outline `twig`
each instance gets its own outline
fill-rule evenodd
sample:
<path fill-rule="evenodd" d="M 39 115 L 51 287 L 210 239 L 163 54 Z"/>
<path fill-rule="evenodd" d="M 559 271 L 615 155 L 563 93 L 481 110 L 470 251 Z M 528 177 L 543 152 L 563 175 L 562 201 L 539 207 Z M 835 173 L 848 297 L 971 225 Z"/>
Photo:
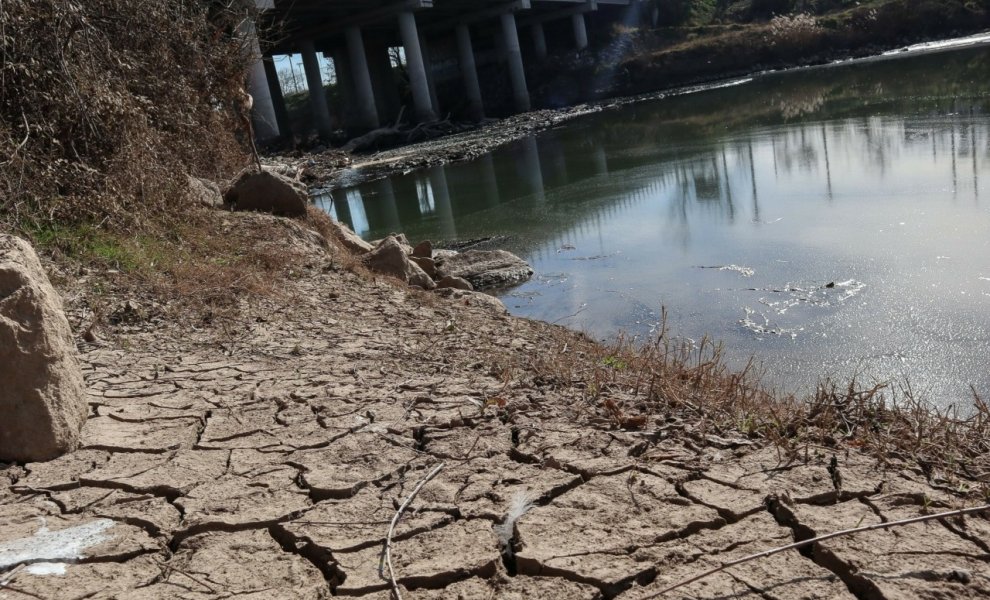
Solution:
<path fill-rule="evenodd" d="M 990 510 L 990 505 L 982 505 L 982 506 L 899 520 L 839 531 L 754 554 L 729 562 L 700 574 L 678 582 L 640 600 L 650 600 L 661 596 L 676 589 L 698 581 L 731 567 L 762 558 L 768 557 L 788 550 L 800 548 L 835 538 L 858 533 L 935 520 L 951 517 L 968 515 Z"/>
<path fill-rule="evenodd" d="M 403 600 L 399 590 L 391 559 L 391 544 L 394 530 L 402 514 L 424 486 L 428 482 L 433 478 L 445 467 L 445 463 L 441 462 L 428 474 L 421 480 L 399 508 L 392 520 L 385 541 L 385 560 L 388 571 L 393 593 L 397 600 Z"/>
<path fill-rule="evenodd" d="M 16 566 L 8 572 L 3 574 L 0 578 L 0 589 L 7 587 L 9 583 L 15 579 L 17 575 L 25 566 L 22 562 Z"/>
<path fill-rule="evenodd" d="M 161 561 L 155 558 L 151 558 L 161 569 L 177 573 L 186 577 L 196 583 L 204 587 L 216 595 L 217 590 L 203 581 L 187 572 L 173 565 Z M 168 575 L 162 573 L 166 580 L 168 579 Z"/>

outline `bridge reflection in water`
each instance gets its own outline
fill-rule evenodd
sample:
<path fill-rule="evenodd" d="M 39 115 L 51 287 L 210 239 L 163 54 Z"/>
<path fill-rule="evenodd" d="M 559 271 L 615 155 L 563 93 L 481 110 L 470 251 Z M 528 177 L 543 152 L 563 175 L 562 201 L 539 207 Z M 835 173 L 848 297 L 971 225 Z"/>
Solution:
<path fill-rule="evenodd" d="M 884 379 L 910 373 L 916 388 L 928 388 L 941 398 L 966 399 L 970 382 L 990 389 L 990 376 L 979 358 L 990 354 L 990 236 L 990 207 L 984 202 L 990 167 L 990 102 L 982 74 L 990 69 L 990 50 L 971 50 L 761 78 L 744 85 L 695 93 L 604 112 L 514 144 L 474 161 L 435 168 L 331 193 L 318 201 L 370 240 L 400 230 L 412 240 L 461 240 L 496 235 L 509 236 L 499 245 L 526 257 L 537 268 L 534 280 L 503 295 L 516 314 L 563 322 L 601 336 L 647 332 L 664 304 L 677 334 L 696 339 L 708 333 L 726 342 L 732 358 L 741 362 L 755 353 L 767 361 L 774 382 L 793 388 L 809 389 L 820 374 L 862 372 Z M 724 266 L 752 268 L 719 271 Z"/>

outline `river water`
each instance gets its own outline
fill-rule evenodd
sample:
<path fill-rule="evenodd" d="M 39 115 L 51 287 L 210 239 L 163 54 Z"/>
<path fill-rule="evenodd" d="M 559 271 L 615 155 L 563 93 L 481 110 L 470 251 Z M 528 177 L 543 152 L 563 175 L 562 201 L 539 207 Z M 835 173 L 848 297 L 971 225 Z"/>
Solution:
<path fill-rule="evenodd" d="M 533 280 L 499 295 L 514 314 L 569 325 L 600 338 L 651 333 L 665 306 L 671 333 L 689 341 L 708 336 L 723 342 L 729 363 L 740 366 L 753 356 L 765 367 L 767 384 L 803 395 L 824 376 L 910 383 L 914 393 L 942 406 L 970 401 L 970 385 L 990 396 L 990 57 L 986 46 L 765 75 L 714 88 L 601 112 L 504 148 L 474 161 L 430 169 L 339 191 L 318 201 L 369 240 L 400 230 L 412 239 L 457 240 L 505 235 L 497 244 L 526 258 L 537 270 Z"/>

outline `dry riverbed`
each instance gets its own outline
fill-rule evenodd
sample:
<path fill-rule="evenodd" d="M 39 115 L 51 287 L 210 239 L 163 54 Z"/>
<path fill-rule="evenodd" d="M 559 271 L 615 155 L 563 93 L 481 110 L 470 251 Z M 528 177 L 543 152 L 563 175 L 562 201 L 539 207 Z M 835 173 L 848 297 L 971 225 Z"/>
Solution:
<path fill-rule="evenodd" d="M 639 599 L 720 563 L 823 533 L 966 506 L 979 501 L 940 484 L 915 461 L 867 455 L 849 446 L 808 443 L 789 453 L 756 437 L 700 424 L 683 404 L 648 398 L 639 387 L 563 376 L 602 368 L 592 341 L 559 327 L 507 316 L 497 305 L 415 291 L 356 267 L 353 258 L 292 221 L 254 215 L 225 214 L 229 228 L 271 228 L 268 242 L 305 259 L 300 269 L 268 300 L 244 301 L 237 314 L 209 324 L 175 317 L 146 297 L 113 299 L 121 309 L 94 331 L 86 291 L 64 284 L 74 328 L 91 333 L 80 341 L 91 411 L 79 451 L 48 463 L 4 467 L 0 477 L 0 598 L 95 598 L 148 599 L 390 597 L 390 581 L 381 561 L 391 519 L 421 481 L 442 464 L 403 513 L 391 541 L 395 576 L 404 598 Z M 990 525 L 984 516 L 924 523 L 835 540 L 743 565 L 665 595 L 670 598 L 971 598 L 990 596 Z M 691 390 L 691 381 L 662 381 L 671 390 Z M 519 518 L 504 527 L 508 512 Z"/>

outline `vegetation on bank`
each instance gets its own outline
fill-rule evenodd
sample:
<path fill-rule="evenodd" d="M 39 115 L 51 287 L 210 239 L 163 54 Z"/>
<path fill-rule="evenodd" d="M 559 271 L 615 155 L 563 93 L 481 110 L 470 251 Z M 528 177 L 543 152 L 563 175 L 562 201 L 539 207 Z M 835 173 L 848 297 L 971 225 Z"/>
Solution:
<path fill-rule="evenodd" d="M 589 99 L 646 93 L 769 70 L 824 63 L 839 59 L 867 56 L 921 41 L 949 38 L 990 29 L 990 0 L 709 0 L 655 0 L 654 5 L 662 8 L 657 26 L 621 27 L 600 34 L 597 46 L 605 48 L 589 59 L 573 65 L 573 58 L 557 57 L 533 72 L 540 84 L 532 87 L 537 104 L 561 105 Z"/>
<path fill-rule="evenodd" d="M 695 345 L 673 339 L 664 326 L 649 340 L 621 338 L 603 345 L 560 328 L 548 332 L 554 349 L 532 363 L 516 364 L 512 355 L 489 356 L 507 383 L 523 373 L 535 372 L 539 383 L 563 391 L 591 415 L 597 415 L 611 428 L 633 430 L 658 428 L 687 431 L 698 447 L 715 446 L 729 450 L 750 444 L 776 446 L 782 464 L 800 463 L 818 452 L 863 452 L 884 466 L 896 461 L 915 467 L 933 487 L 958 495 L 990 501 L 990 405 L 973 389 L 973 406 L 941 408 L 915 395 L 909 384 L 823 381 L 809 398 L 781 394 L 765 385 L 755 359 L 739 372 L 726 367 L 720 344 L 706 339 Z"/>
<path fill-rule="evenodd" d="M 750 10 L 751 22 L 742 24 L 731 17 L 743 13 L 744 2 L 732 2 L 721 21 L 714 19 L 703 24 L 657 31 L 636 37 L 635 48 L 624 63 L 625 76 L 617 87 L 623 92 L 651 91 L 661 85 L 681 84 L 761 70 L 827 62 L 839 58 L 871 55 L 883 50 L 932 39 L 947 38 L 990 28 L 990 0 L 876 0 L 861 2 L 838 0 L 770 0 L 750 3 L 761 10 Z"/>
<path fill-rule="evenodd" d="M 28 222 L 41 229 L 50 225 L 87 222 L 96 227 L 131 227 L 151 219 L 167 220 L 179 207 L 188 173 L 216 178 L 230 175 L 246 162 L 237 107 L 248 56 L 238 28 L 244 16 L 220 3 L 128 0 L 6 0 L 0 15 L 0 158 L 0 183 L 4 197 L 0 217 L 7 226 L 21 227 Z"/>
<path fill-rule="evenodd" d="M 248 294 L 271 291 L 272 281 L 292 271 L 292 262 L 270 250 L 257 250 L 257 241 L 265 235 L 228 228 L 190 197 L 188 175 L 224 182 L 250 163 L 242 90 L 251 46 L 241 27 L 248 12 L 214 0 L 150 2 L 146 0 L 4 0 L 0 16 L 0 229 L 30 238 L 42 253 L 73 272 L 83 266 L 123 284 L 201 307 L 206 315 Z"/>

